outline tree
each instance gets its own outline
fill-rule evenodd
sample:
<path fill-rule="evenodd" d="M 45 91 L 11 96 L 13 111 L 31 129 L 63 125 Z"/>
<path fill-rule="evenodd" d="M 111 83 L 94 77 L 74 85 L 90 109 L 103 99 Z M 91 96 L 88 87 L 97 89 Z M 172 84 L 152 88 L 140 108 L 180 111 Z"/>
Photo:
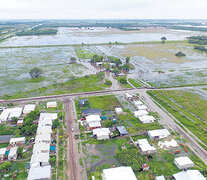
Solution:
<path fill-rule="evenodd" d="M 162 37 L 161 39 L 162 43 L 166 43 L 164 42 L 168 39 L 166 37 Z"/>
<path fill-rule="evenodd" d="M 127 65 L 130 61 L 130 57 L 126 57 L 126 63 Z"/>
<path fill-rule="evenodd" d="M 112 83 L 110 80 L 106 80 L 105 83 L 105 85 L 110 85 L 111 87 Z"/>
<path fill-rule="evenodd" d="M 43 72 L 40 68 L 35 68 L 31 69 L 29 73 L 32 79 L 37 78 L 42 76 Z"/>
<path fill-rule="evenodd" d="M 9 161 L 4 162 L 2 165 L 1 163 L 0 169 L 8 171 L 11 167 L 12 165 L 13 164 Z"/>
<path fill-rule="evenodd" d="M 186 54 L 180 51 L 174 55 L 178 56 L 177 57 L 187 56 L 186 55 Z"/>
<path fill-rule="evenodd" d="M 53 123 L 52 125 L 52 129 L 56 129 L 60 124 L 57 118 Z"/>
<path fill-rule="evenodd" d="M 76 60 L 78 60 L 74 57 L 70 57 L 70 62 L 72 63 L 76 63 Z"/>
<path fill-rule="evenodd" d="M 14 131 L 15 137 L 19 137 L 21 132 L 19 129 L 17 129 Z"/>
<path fill-rule="evenodd" d="M 24 121 L 24 122 L 23 126 L 26 127 L 24 126 L 29 126 L 33 124 L 33 119 L 29 118 L 26 118 Z"/>
<path fill-rule="evenodd" d="M 122 77 L 124 78 L 120 78 L 119 82 L 122 84 L 127 84 L 127 82 L 126 78 Z"/>
<path fill-rule="evenodd" d="M 104 79 L 105 75 L 105 73 L 103 72 L 99 72 L 97 75 L 99 80 L 100 78 L 101 80 Z"/>
<path fill-rule="evenodd" d="M 18 119 L 17 117 L 12 117 L 12 121 L 14 122 L 15 125 L 17 123 Z"/>
<path fill-rule="evenodd" d="M 113 126 L 113 122 L 110 120 L 108 120 L 104 122 L 104 126 L 107 127 L 112 127 Z"/>
<path fill-rule="evenodd" d="M 56 157 L 54 156 L 49 159 L 51 160 L 49 160 L 51 165 L 55 165 L 56 161 Z"/>
<path fill-rule="evenodd" d="M 21 147 L 18 147 L 17 152 L 18 156 L 22 157 L 23 151 L 23 147 L 19 146 Z"/>

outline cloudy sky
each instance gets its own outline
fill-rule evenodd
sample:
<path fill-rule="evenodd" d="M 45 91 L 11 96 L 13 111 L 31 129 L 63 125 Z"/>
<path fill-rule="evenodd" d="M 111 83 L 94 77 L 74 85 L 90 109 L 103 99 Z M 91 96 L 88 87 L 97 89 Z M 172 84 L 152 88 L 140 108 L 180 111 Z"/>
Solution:
<path fill-rule="evenodd" d="M 0 19 L 207 19 L 207 0 L 0 0 Z"/>

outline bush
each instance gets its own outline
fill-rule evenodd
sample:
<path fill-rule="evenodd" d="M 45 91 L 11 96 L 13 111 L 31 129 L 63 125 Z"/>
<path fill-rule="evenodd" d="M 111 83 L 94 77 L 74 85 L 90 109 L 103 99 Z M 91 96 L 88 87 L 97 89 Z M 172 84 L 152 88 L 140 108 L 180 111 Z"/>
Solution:
<path fill-rule="evenodd" d="M 40 68 L 35 68 L 31 69 L 29 73 L 32 79 L 37 78 L 42 76 L 43 72 Z"/>
<path fill-rule="evenodd" d="M 120 78 L 119 82 L 122 84 L 127 84 L 127 82 L 126 78 L 122 77 L 124 78 Z"/>
<path fill-rule="evenodd" d="M 180 51 L 174 55 L 178 56 L 177 57 L 187 56 L 186 55 L 186 54 Z"/>
<path fill-rule="evenodd" d="M 109 80 L 106 80 L 105 83 L 105 85 L 107 85 L 111 86 L 112 84 L 113 83 Z"/>

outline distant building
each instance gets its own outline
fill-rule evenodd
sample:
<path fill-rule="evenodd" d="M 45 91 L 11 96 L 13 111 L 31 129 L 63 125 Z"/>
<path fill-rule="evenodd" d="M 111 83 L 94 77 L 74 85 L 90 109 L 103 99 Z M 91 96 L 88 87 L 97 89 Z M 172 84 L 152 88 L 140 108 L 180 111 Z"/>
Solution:
<path fill-rule="evenodd" d="M 6 122 L 7 120 L 11 121 L 13 117 L 20 118 L 20 117 L 22 113 L 22 108 L 7 108 L 9 109 L 4 109 L 0 116 L 0 123 L 2 122 Z"/>
<path fill-rule="evenodd" d="M 153 123 L 155 120 L 156 119 L 152 116 L 144 115 L 146 116 L 143 116 L 139 117 L 139 120 L 144 124 L 149 123 Z"/>
<path fill-rule="evenodd" d="M 147 110 L 147 106 L 143 105 L 139 105 L 141 106 L 137 106 L 137 109 L 140 110 Z"/>
<path fill-rule="evenodd" d="M 125 98 L 128 100 L 132 100 L 133 98 L 133 96 L 131 94 L 127 93 L 125 93 Z"/>
<path fill-rule="evenodd" d="M 49 143 L 45 143 L 41 142 L 43 143 L 35 143 L 33 149 L 33 153 L 49 153 L 50 151 L 50 144 Z"/>
<path fill-rule="evenodd" d="M 156 152 L 156 148 L 149 144 L 148 140 L 146 139 L 138 139 L 137 141 L 142 155 L 143 154 L 148 154 L 155 153 Z"/>
<path fill-rule="evenodd" d="M 115 167 L 117 168 L 104 169 L 103 172 L 102 176 L 103 180 L 137 180 L 137 179 L 131 167 Z"/>
<path fill-rule="evenodd" d="M 87 123 L 94 122 L 100 122 L 101 120 L 100 115 L 90 115 L 86 117 L 86 121 Z"/>
<path fill-rule="evenodd" d="M 24 120 L 23 122 L 23 120 L 18 120 L 17 123 L 18 127 L 19 125 L 23 125 Z"/>
<path fill-rule="evenodd" d="M 34 104 L 27 104 L 29 105 L 25 105 L 23 110 L 23 114 L 27 114 L 35 110 L 36 105 Z"/>
<path fill-rule="evenodd" d="M 134 116 L 138 118 L 142 116 L 145 116 L 149 114 L 146 110 L 141 110 L 137 111 L 134 111 Z"/>
<path fill-rule="evenodd" d="M 47 102 L 47 108 L 57 108 L 57 101 L 53 101 L 51 102 Z"/>
<path fill-rule="evenodd" d="M 6 153 L 7 149 L 8 148 L 0 148 L 0 161 L 3 161 L 5 153 Z"/>
<path fill-rule="evenodd" d="M 179 157 L 174 159 L 174 162 L 176 166 L 180 169 L 185 169 L 190 168 L 194 166 L 194 163 L 186 156 L 182 157 Z"/>
<path fill-rule="evenodd" d="M 96 136 L 98 140 L 110 139 L 109 138 L 110 131 L 109 128 L 100 128 L 92 130 L 93 131 L 93 135 Z"/>
<path fill-rule="evenodd" d="M 135 106 L 138 106 L 143 105 L 142 101 L 135 101 L 133 102 Z"/>
<path fill-rule="evenodd" d="M 98 121 L 92 121 L 88 123 L 88 126 L 90 130 L 97 129 L 97 128 L 101 128 L 101 123 Z"/>
<path fill-rule="evenodd" d="M 173 178 L 176 180 L 206 180 L 206 178 L 197 170 L 189 170 L 185 171 L 184 169 L 184 171 L 174 174 L 173 173 Z"/>
<path fill-rule="evenodd" d="M 119 126 L 117 127 L 116 127 L 120 135 L 121 136 L 128 135 L 128 132 L 124 126 Z"/>
<path fill-rule="evenodd" d="M 26 140 L 25 137 L 19 137 L 17 138 L 11 138 L 10 140 L 10 144 L 14 146 L 17 145 L 25 144 Z"/>
<path fill-rule="evenodd" d="M 43 153 L 39 152 L 41 153 L 33 153 L 32 157 L 31 158 L 30 165 L 31 167 L 35 167 L 42 166 L 40 167 L 47 166 L 49 165 L 49 153 Z"/>
<path fill-rule="evenodd" d="M 102 114 L 100 109 L 85 109 L 87 110 L 82 110 L 82 116 L 87 117 L 85 116 L 93 115 L 97 115 L 101 116 L 101 114 Z"/>
<path fill-rule="evenodd" d="M 123 109 L 121 108 L 115 108 L 115 111 L 117 115 L 122 114 L 123 113 Z"/>
<path fill-rule="evenodd" d="M 16 160 L 17 158 L 17 151 L 18 147 L 12 147 L 9 152 L 8 156 L 8 160 Z"/>
<path fill-rule="evenodd" d="M 49 133 L 42 133 L 44 134 L 40 134 L 36 135 L 35 139 L 35 143 L 43 143 L 41 142 L 50 143 L 51 141 L 51 134 Z"/>
<path fill-rule="evenodd" d="M 162 174 L 161 176 L 157 176 L 156 175 L 155 180 L 165 180 L 165 178 Z"/>
<path fill-rule="evenodd" d="M 35 167 L 31 167 L 29 171 L 27 180 L 50 180 L 51 178 L 50 179 L 51 175 L 51 167 L 49 164 L 48 166 L 40 167 L 41 166 Z"/>
<path fill-rule="evenodd" d="M 158 139 L 165 138 L 170 136 L 170 132 L 166 129 L 157 129 L 159 130 L 154 130 L 148 131 L 148 135 L 150 138 L 151 139 Z"/>

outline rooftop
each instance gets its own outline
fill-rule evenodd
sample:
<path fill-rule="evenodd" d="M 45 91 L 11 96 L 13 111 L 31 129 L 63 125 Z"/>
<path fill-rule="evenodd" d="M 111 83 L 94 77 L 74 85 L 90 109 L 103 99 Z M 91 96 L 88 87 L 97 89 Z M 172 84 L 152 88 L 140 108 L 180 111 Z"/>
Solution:
<path fill-rule="evenodd" d="M 42 179 L 50 179 L 51 173 L 51 166 L 49 165 L 50 166 L 38 167 L 31 167 L 29 171 L 27 180 L 31 180 Z"/>
<path fill-rule="evenodd" d="M 206 180 L 206 178 L 197 170 L 188 170 L 186 171 L 182 171 L 178 173 L 174 174 L 173 173 L 173 177 L 176 179 L 174 180 Z"/>

